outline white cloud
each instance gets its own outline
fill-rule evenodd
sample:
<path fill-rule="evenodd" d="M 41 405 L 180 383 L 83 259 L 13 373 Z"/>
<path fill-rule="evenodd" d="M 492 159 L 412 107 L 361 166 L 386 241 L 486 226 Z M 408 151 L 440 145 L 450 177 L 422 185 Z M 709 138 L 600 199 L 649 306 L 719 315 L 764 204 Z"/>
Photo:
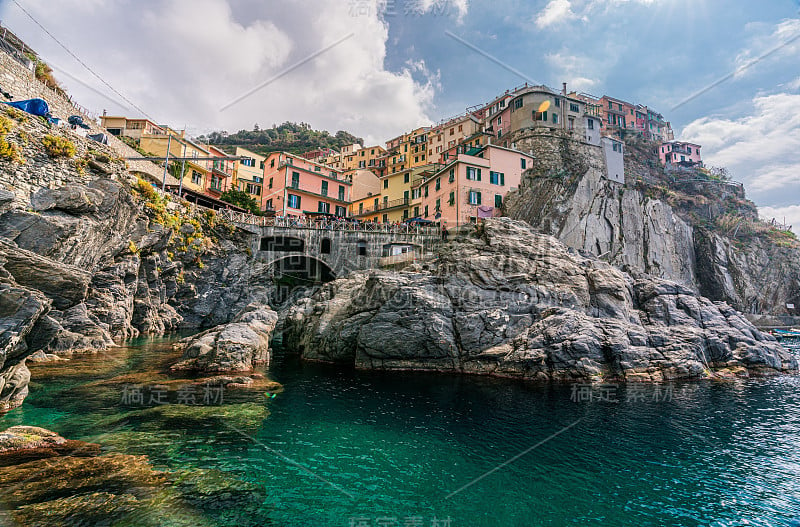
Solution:
<path fill-rule="evenodd" d="M 705 117 L 692 122 L 683 129 L 680 138 L 702 144 L 704 161 L 708 164 L 729 167 L 736 178 L 744 182 L 750 190 L 754 191 L 754 197 L 765 205 L 795 201 L 800 203 L 800 113 L 796 112 L 800 104 L 800 94 L 778 94 L 754 98 L 748 114 L 738 118 L 715 118 Z"/>
<path fill-rule="evenodd" d="M 739 53 L 735 59 L 735 77 L 740 78 L 754 71 L 756 66 L 762 62 L 773 61 L 788 57 L 797 57 L 800 53 L 800 19 L 787 19 L 773 26 L 768 26 L 766 31 L 762 32 L 751 38 L 748 46 Z M 761 28 L 765 24 L 757 24 L 755 28 Z"/>
<path fill-rule="evenodd" d="M 355 10 L 340 0 L 283 0 L 278 11 L 258 0 L 125 0 L 106 2 L 28 0 L 25 8 L 105 79 L 155 119 L 197 133 L 223 128 L 230 130 L 249 129 L 256 123 L 263 127 L 288 120 L 305 122 L 334 132 L 343 128 L 376 143 L 430 121 L 427 115 L 439 85 L 436 72 L 430 73 L 424 64 L 410 64 L 400 72 L 386 71 L 384 64 L 389 29 L 379 16 L 386 0 L 358 1 L 364 9 Z M 3 13 L 3 21 L 54 65 L 118 100 L 108 89 L 84 70 L 13 5 Z M 62 81 L 80 103 L 97 110 L 108 108 L 111 113 L 137 113 L 129 108 L 111 107 L 107 100 L 66 77 Z M 239 96 L 349 34 L 353 36 L 313 58 L 223 112 L 219 109 Z M 453 3 L 466 9 L 466 0 L 457 0 Z"/>
<path fill-rule="evenodd" d="M 540 13 L 536 16 L 535 21 L 536 26 L 541 29 L 570 20 L 577 18 L 577 16 L 572 10 L 572 6 L 570 0 L 551 0 Z"/>

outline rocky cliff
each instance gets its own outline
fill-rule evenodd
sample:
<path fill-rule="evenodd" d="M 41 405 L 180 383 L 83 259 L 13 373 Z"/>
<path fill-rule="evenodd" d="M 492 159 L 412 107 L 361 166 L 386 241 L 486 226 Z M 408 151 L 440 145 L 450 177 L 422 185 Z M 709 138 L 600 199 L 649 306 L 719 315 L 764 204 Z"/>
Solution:
<path fill-rule="evenodd" d="M 522 222 L 505 219 L 488 220 L 475 234 L 459 238 L 443 250 L 440 261 L 427 272 L 362 272 L 326 285 L 315 294 L 298 302 L 285 314 L 283 342 L 288 349 L 301 352 L 306 359 L 353 364 L 358 367 L 384 369 L 416 369 L 478 373 L 546 380 L 595 379 L 656 380 L 708 376 L 720 372 L 732 373 L 797 371 L 797 362 L 769 336 L 759 332 L 731 307 L 702 298 L 685 286 L 636 272 L 627 274 L 597 259 L 580 256 L 551 236 L 539 234 Z"/>
<path fill-rule="evenodd" d="M 759 221 L 756 206 L 747 200 L 742 187 L 695 171 L 668 173 L 660 166 L 653 145 L 634 137 L 626 140 L 625 166 L 626 176 L 624 185 L 607 178 L 602 149 L 564 137 L 536 136 L 517 140 L 516 147 L 533 152 L 538 162 L 525 174 L 520 190 L 509 195 L 506 204 L 506 215 L 528 222 L 540 231 L 553 235 L 569 246 L 595 255 L 618 266 L 629 266 L 652 275 L 678 282 L 715 300 L 730 302 L 736 309 L 749 313 L 786 313 L 786 303 L 797 303 L 800 298 L 800 246 L 791 234 L 780 231 Z"/>

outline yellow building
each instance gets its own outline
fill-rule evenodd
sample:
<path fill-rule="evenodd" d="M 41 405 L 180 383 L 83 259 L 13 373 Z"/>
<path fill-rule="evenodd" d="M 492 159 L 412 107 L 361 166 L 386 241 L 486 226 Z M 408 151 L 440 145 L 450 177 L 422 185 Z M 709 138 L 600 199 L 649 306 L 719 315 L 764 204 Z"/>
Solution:
<path fill-rule="evenodd" d="M 234 188 L 246 192 L 260 204 L 263 190 L 264 165 L 265 157 L 248 150 L 237 146 L 234 154 L 245 158 L 235 162 L 234 177 Z"/>
<path fill-rule="evenodd" d="M 130 119 L 120 116 L 107 116 L 101 116 L 101 126 L 107 130 L 110 135 L 129 137 L 136 140 L 140 139 L 142 135 L 163 135 L 167 133 L 167 127 L 160 126 L 147 119 Z"/>
<path fill-rule="evenodd" d="M 212 156 L 210 151 L 185 137 L 173 135 L 171 139 L 166 135 L 147 135 L 143 134 L 140 139 L 140 149 L 155 156 L 165 157 L 167 153 L 167 145 L 169 144 L 170 157 L 178 157 L 199 158 Z M 183 188 L 202 193 L 208 189 L 211 183 L 212 162 L 203 160 L 192 161 L 190 159 L 186 161 L 183 179 Z"/>
<path fill-rule="evenodd" d="M 413 202 L 413 187 L 432 174 L 442 165 L 434 164 L 427 165 L 411 168 L 392 174 L 390 173 L 380 178 L 380 195 L 365 197 L 354 203 L 351 208 L 354 216 L 367 221 L 390 222 L 402 222 L 418 215 L 414 213 Z"/>

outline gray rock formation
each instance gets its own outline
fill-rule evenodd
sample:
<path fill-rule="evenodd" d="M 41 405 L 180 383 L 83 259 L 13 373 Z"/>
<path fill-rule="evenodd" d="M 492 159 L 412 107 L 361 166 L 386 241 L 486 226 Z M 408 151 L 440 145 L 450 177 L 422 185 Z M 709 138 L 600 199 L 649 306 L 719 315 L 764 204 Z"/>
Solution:
<path fill-rule="evenodd" d="M 685 286 L 632 271 L 629 275 L 603 262 L 578 255 L 550 236 L 537 234 L 525 223 L 506 219 L 488 220 L 480 232 L 454 241 L 445 250 L 432 273 L 363 272 L 325 285 L 319 292 L 294 304 L 285 314 L 283 342 L 288 349 L 302 352 L 307 359 L 353 364 L 361 368 L 455 371 L 537 379 L 620 379 L 649 381 L 710 375 L 712 371 L 762 372 L 797 371 L 797 362 L 771 337 L 760 333 L 732 308 L 698 296 Z"/>
<path fill-rule="evenodd" d="M 534 137 L 518 140 L 516 147 L 535 152 L 538 161 L 525 175 L 518 192 L 509 194 L 504 207 L 508 216 L 526 221 L 542 232 L 553 235 L 570 247 L 591 253 L 618 266 L 628 266 L 658 277 L 678 282 L 716 301 L 723 301 L 746 313 L 786 314 L 786 303 L 800 304 L 800 251 L 757 235 L 746 234 L 734 224 L 730 229 L 721 229 L 714 221 L 728 215 L 745 225 L 757 218 L 756 207 L 746 199 L 743 188 L 733 184 L 716 183 L 691 174 L 675 176 L 664 172 L 652 152 L 653 146 L 634 139 L 627 140 L 625 160 L 626 183 L 622 185 L 606 178 L 601 149 L 573 141 L 549 137 Z"/>
<path fill-rule="evenodd" d="M 0 413 L 12 409 L 20 405 L 28 392 L 28 383 L 30 379 L 30 373 L 25 363 L 26 357 L 46 346 L 55 334 L 55 326 L 47 314 L 50 309 L 50 300 L 38 292 L 16 285 L 11 278 L 0 269 Z"/>
<path fill-rule="evenodd" d="M 270 340 L 278 318 L 277 313 L 268 307 L 260 304 L 252 304 L 236 316 L 232 322 L 219 326 L 183 340 L 178 345 L 184 347 L 183 360 L 170 368 L 174 371 L 185 370 L 204 372 L 251 371 L 254 365 L 268 362 Z"/>

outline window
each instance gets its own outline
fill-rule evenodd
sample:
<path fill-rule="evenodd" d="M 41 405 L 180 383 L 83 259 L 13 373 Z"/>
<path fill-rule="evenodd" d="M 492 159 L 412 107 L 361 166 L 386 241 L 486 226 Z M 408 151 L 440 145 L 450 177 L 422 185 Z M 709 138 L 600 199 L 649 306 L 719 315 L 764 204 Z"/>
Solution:
<path fill-rule="evenodd" d="M 692 150 L 691 147 L 687 147 L 687 152 L 688 154 L 692 154 Z"/>
<path fill-rule="evenodd" d="M 520 158 L 521 164 L 521 169 L 526 169 L 526 159 L 524 158 Z"/>
<path fill-rule="evenodd" d="M 504 184 L 504 173 L 496 172 L 492 171 L 491 173 L 490 171 L 490 183 L 493 184 L 503 186 Z"/>
<path fill-rule="evenodd" d="M 288 207 L 295 209 L 300 209 L 301 204 L 301 200 L 300 196 L 292 194 L 288 194 Z"/>
<path fill-rule="evenodd" d="M 377 211 L 379 207 L 379 198 L 376 197 L 374 200 L 374 208 L 373 210 Z"/>
<path fill-rule="evenodd" d="M 481 205 L 481 192 L 470 190 L 469 193 L 468 197 L 468 201 L 470 205 Z"/>
<path fill-rule="evenodd" d="M 330 211 L 330 204 L 326 202 L 320 201 L 318 204 L 318 212 L 323 213 L 329 213 Z"/>
<path fill-rule="evenodd" d="M 300 174 L 297 172 L 292 172 L 291 181 L 291 187 L 294 188 L 299 188 L 299 182 Z"/>
<path fill-rule="evenodd" d="M 383 223 L 387 223 L 388 221 L 388 214 L 384 214 L 383 213 L 382 218 Z"/>
<path fill-rule="evenodd" d="M 587 127 L 589 130 L 593 130 L 594 128 L 594 120 L 592 119 L 588 119 L 587 123 Z"/>
<path fill-rule="evenodd" d="M 466 175 L 468 180 L 481 181 L 481 168 L 471 167 L 467 166 L 467 173 Z"/>
<path fill-rule="evenodd" d="M 324 181 L 324 179 L 321 183 L 321 193 L 323 196 L 327 196 L 328 190 L 328 181 Z"/>
<path fill-rule="evenodd" d="M 275 164 L 275 159 L 273 159 L 275 158 L 271 159 L 270 163 L 270 167 L 273 168 L 274 168 Z"/>
<path fill-rule="evenodd" d="M 336 216 L 341 217 L 343 218 L 347 216 L 347 211 L 345 207 L 343 206 L 336 206 L 335 210 L 336 212 Z"/>
<path fill-rule="evenodd" d="M 498 194 L 496 194 L 495 197 L 495 208 L 500 208 L 502 207 L 503 199 L 502 195 Z"/>
<path fill-rule="evenodd" d="M 410 178 L 410 174 L 406 173 L 408 174 L 404 174 L 404 183 L 409 183 Z"/>
<path fill-rule="evenodd" d="M 449 174 L 449 183 L 453 183 L 455 180 L 455 173 L 454 169 L 450 169 Z"/>
<path fill-rule="evenodd" d="M 439 199 L 436 200 L 435 211 L 439 212 L 441 209 L 441 200 Z"/>
<path fill-rule="evenodd" d="M 578 104 L 572 103 L 570 103 L 570 111 L 572 112 L 579 113 L 580 109 Z"/>
<path fill-rule="evenodd" d="M 514 100 L 514 108 L 517 109 L 521 108 L 523 105 L 523 99 L 521 98 Z"/>
<path fill-rule="evenodd" d="M 552 115 L 552 120 L 553 124 L 558 124 L 558 114 L 554 113 Z"/>
<path fill-rule="evenodd" d="M 420 162 L 419 161 L 419 156 L 415 156 L 414 161 L 416 163 Z"/>
<path fill-rule="evenodd" d="M 289 157 L 288 156 L 286 160 L 287 164 L 292 165 L 293 163 L 293 158 Z"/>
<path fill-rule="evenodd" d="M 404 196 L 403 198 L 406 203 L 408 202 L 409 198 L 409 191 L 407 190 L 404 191 Z"/>
<path fill-rule="evenodd" d="M 682 162 L 686 160 L 684 155 L 681 155 L 681 160 Z"/>
<path fill-rule="evenodd" d="M 414 209 L 414 217 L 419 217 L 419 214 L 420 210 L 419 206 L 415 206 Z"/>
<path fill-rule="evenodd" d="M 416 199 L 421 198 L 421 188 L 414 188 L 416 189 L 412 189 L 412 199 Z"/>
<path fill-rule="evenodd" d="M 259 185 L 255 185 L 247 182 L 246 187 L 246 192 L 250 194 L 256 195 L 260 195 L 261 193 L 261 186 Z"/>
<path fill-rule="evenodd" d="M 502 116 L 499 116 L 496 121 L 496 124 L 499 125 L 502 123 Z"/>
<path fill-rule="evenodd" d="M 314 169 L 315 172 L 319 172 L 321 171 L 321 167 L 317 166 L 315 166 Z"/>
<path fill-rule="evenodd" d="M 450 130 L 450 135 L 454 135 L 455 130 L 456 129 L 452 128 Z"/>
<path fill-rule="evenodd" d="M 569 130 L 573 130 L 574 128 L 574 122 L 575 122 L 574 118 L 570 117 L 568 119 L 568 128 Z"/>
<path fill-rule="evenodd" d="M 388 179 L 384 179 L 383 183 L 383 187 L 384 189 L 388 189 Z"/>
<path fill-rule="evenodd" d="M 622 105 L 623 104 L 618 104 L 618 110 L 621 111 L 623 110 Z"/>
<path fill-rule="evenodd" d="M 342 201 L 345 201 L 345 188 L 343 185 L 339 185 L 338 192 L 338 199 Z"/>
<path fill-rule="evenodd" d="M 194 170 L 193 169 L 191 179 L 193 184 L 200 185 L 202 182 L 202 175 L 198 172 Z"/>
<path fill-rule="evenodd" d="M 453 191 L 451 191 L 449 195 L 448 203 L 451 207 L 452 206 L 455 204 L 455 192 Z"/>
<path fill-rule="evenodd" d="M 429 214 L 429 209 L 428 205 L 425 205 L 424 210 L 424 217 L 426 217 L 427 218 Z"/>
<path fill-rule="evenodd" d="M 384 196 L 383 199 L 383 203 L 385 208 L 388 204 L 388 196 Z"/>
<path fill-rule="evenodd" d="M 426 185 L 424 188 L 424 196 L 427 198 L 429 195 L 429 185 Z"/>
<path fill-rule="evenodd" d="M 458 130 L 460 132 L 464 131 L 463 130 L 463 125 L 459 125 Z"/>
<path fill-rule="evenodd" d="M 438 191 L 441 189 L 441 178 L 437 178 L 436 181 L 435 190 Z"/>
<path fill-rule="evenodd" d="M 406 209 L 404 210 L 403 211 L 403 220 L 407 220 L 409 217 L 409 211 L 410 210 Z"/>
<path fill-rule="evenodd" d="M 222 185 L 222 181 L 220 177 L 216 175 L 212 175 L 210 185 L 211 188 L 217 190 L 221 190 Z"/>
<path fill-rule="evenodd" d="M 608 107 L 609 109 L 613 109 L 613 104 L 612 102 L 608 102 Z"/>
<path fill-rule="evenodd" d="M 364 205 L 363 202 L 361 203 L 359 203 L 359 214 L 362 214 L 363 212 Z"/>
<path fill-rule="evenodd" d="M 331 252 L 331 240 L 328 238 L 324 238 L 321 240 L 320 253 L 325 254 L 330 254 Z"/>
<path fill-rule="evenodd" d="M 366 241 L 361 241 L 357 242 L 357 255 L 362 256 L 366 256 L 367 254 L 367 245 Z"/>
<path fill-rule="evenodd" d="M 273 201 L 272 199 L 268 199 L 266 202 L 266 210 L 273 210 Z"/>

